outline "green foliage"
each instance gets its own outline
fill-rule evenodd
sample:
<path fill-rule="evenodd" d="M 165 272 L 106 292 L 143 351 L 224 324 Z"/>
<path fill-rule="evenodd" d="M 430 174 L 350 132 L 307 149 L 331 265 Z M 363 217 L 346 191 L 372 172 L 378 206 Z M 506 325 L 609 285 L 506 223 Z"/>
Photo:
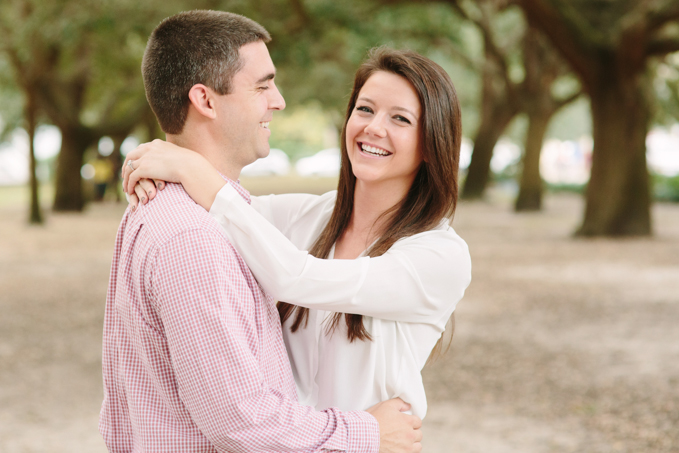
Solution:
<path fill-rule="evenodd" d="M 0 143 L 4 140 L 11 131 L 22 125 L 22 119 L 23 99 L 15 83 L 11 68 L 9 63 L 4 55 L 0 53 Z"/>
<path fill-rule="evenodd" d="M 548 128 L 547 137 L 556 138 L 560 140 L 576 140 L 585 135 L 591 136 L 591 121 L 590 104 L 588 98 L 583 96 L 559 110 L 554 116 Z"/>
<path fill-rule="evenodd" d="M 257 20 L 269 29 L 274 39 L 269 45 L 272 56 L 279 70 L 279 84 L 290 108 L 315 102 L 331 113 L 331 117 L 336 124 L 341 120 L 355 71 L 369 48 L 379 45 L 413 49 L 431 57 L 451 72 L 466 110 L 472 110 L 476 103 L 478 90 L 473 69 L 461 64 L 456 55 L 479 61 L 480 36 L 445 4 L 406 4 L 384 7 L 377 1 L 350 1 L 320 0 L 315 1 L 277 0 L 254 2 L 239 0 L 168 1 L 96 0 L 6 0 L 0 7 L 0 22 L 9 33 L 9 47 L 16 52 L 17 61 L 35 76 L 51 72 L 45 79 L 51 85 L 62 84 L 62 89 L 51 90 L 63 116 L 77 115 L 76 120 L 89 127 L 116 123 L 145 102 L 139 68 L 148 34 L 162 18 L 186 9 L 207 8 L 226 10 L 242 14 Z M 64 85 L 78 79 L 86 86 L 83 93 L 74 93 Z M 11 86 L 7 91 L 14 93 L 17 86 Z M 57 66 L 50 66 L 56 58 Z"/>
<path fill-rule="evenodd" d="M 322 149 L 339 146 L 337 129 L 332 118 L 317 102 L 306 106 L 299 106 L 287 109 L 282 112 L 277 112 L 270 126 L 272 133 L 270 140 L 271 147 L 282 149 L 294 160 L 313 154 Z"/>
<path fill-rule="evenodd" d="M 679 175 L 671 176 L 672 177 L 655 174 L 652 175 L 653 185 L 653 195 L 656 200 L 674 202 L 679 202 Z"/>
<path fill-rule="evenodd" d="M 381 45 L 415 50 L 431 57 L 444 66 L 452 67 L 451 49 L 455 48 L 458 53 L 466 53 L 467 42 L 461 32 L 470 30 L 448 5 L 439 4 L 407 4 L 384 7 L 377 2 L 352 0 L 343 2 L 321 0 L 305 3 L 304 26 L 295 28 L 282 30 L 265 21 L 261 22 L 271 31 L 274 39 L 270 46 L 272 57 L 279 70 L 278 79 L 289 106 L 303 105 L 313 101 L 319 102 L 325 110 L 333 111 L 333 118 L 343 119 L 348 94 L 351 88 L 354 73 L 370 48 Z M 289 20 L 274 22 L 274 25 L 289 24 Z M 356 18 L 371 18 L 368 20 L 356 20 Z"/>
<path fill-rule="evenodd" d="M 679 121 L 679 51 L 666 56 L 664 60 L 655 64 L 653 70 L 655 77 L 653 81 L 656 102 L 655 107 L 655 121 L 660 124 L 671 124 Z"/>
<path fill-rule="evenodd" d="M 546 186 L 549 191 L 553 193 L 565 192 L 568 193 L 584 194 L 587 186 L 586 184 L 565 184 L 567 183 L 559 184 L 555 184 L 547 183 Z"/>
<path fill-rule="evenodd" d="M 446 68 L 455 84 L 463 109 L 463 127 L 468 136 L 477 126 L 480 95 L 479 69 L 483 62 L 483 39 L 476 26 L 462 17 L 450 3 L 428 2 L 385 2 L 378 0 L 271 0 L 264 2 L 241 0 L 147 0 L 3 0 L 0 4 L 0 21 L 10 32 L 9 41 L 21 61 L 39 75 L 51 57 L 59 60 L 46 79 L 65 88 L 67 82 L 80 78 L 87 87 L 80 97 L 67 89 L 54 90 L 62 115 L 67 116 L 76 110 L 80 123 L 92 128 L 120 123 L 146 104 L 139 69 L 147 37 L 161 19 L 182 10 L 201 8 L 226 10 L 245 15 L 259 21 L 271 32 L 273 39 L 269 46 L 272 57 L 278 68 L 278 84 L 286 99 L 291 118 L 300 118 L 298 107 L 305 111 L 311 105 L 326 112 L 322 117 L 338 126 L 343 117 L 355 70 L 371 47 L 382 45 L 412 49 L 430 57 Z M 525 26 L 523 16 L 517 8 L 511 7 L 492 17 L 492 30 L 497 35 L 508 58 L 512 80 L 522 78 L 518 41 Z M 21 100 L 14 83 L 5 83 L 7 61 L 0 58 L 0 113 L 7 124 L 18 125 Z M 317 138 L 294 143 L 295 126 L 289 133 L 276 129 L 271 142 L 295 155 L 307 154 L 322 145 Z M 470 14 L 478 16 L 485 3 L 465 0 L 461 3 Z M 75 98 L 80 101 L 80 109 L 75 109 Z"/>
<path fill-rule="evenodd" d="M 23 89 L 39 91 L 42 99 L 41 106 L 53 120 L 61 118 L 68 122 L 79 122 L 88 127 L 109 126 L 124 120 L 146 103 L 139 69 L 147 37 L 155 25 L 165 16 L 180 9 L 186 2 L 152 0 L 145 2 L 126 0 L 4 0 L 0 12 L 0 28 L 7 38 L 3 50 L 12 61 Z"/>

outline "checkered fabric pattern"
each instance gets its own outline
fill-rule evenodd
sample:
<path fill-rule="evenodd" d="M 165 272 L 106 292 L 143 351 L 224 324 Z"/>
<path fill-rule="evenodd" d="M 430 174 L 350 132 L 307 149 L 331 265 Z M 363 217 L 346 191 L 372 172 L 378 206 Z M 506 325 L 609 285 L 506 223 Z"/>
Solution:
<path fill-rule="evenodd" d="M 181 185 L 169 184 L 153 201 L 125 214 L 117 235 L 106 304 L 103 344 L 104 399 L 100 416 L 100 431 L 110 452 L 119 453 L 324 451 L 377 452 L 379 448 L 379 428 L 374 418 L 364 411 L 342 412 L 333 408 L 320 412 L 298 403 L 293 378 L 282 338 L 279 317 L 273 300 L 262 291 L 242 259 L 228 241 L 218 224 L 186 194 Z M 249 194 L 236 183 L 230 182 L 248 202 Z"/>

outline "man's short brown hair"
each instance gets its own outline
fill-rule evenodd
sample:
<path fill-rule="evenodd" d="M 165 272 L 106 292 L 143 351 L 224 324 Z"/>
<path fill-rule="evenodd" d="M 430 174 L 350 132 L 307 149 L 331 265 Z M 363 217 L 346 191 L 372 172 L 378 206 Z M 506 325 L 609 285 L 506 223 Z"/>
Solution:
<path fill-rule="evenodd" d="M 252 20 L 240 15 L 226 12 L 203 10 L 195 10 L 181 13 L 165 19 L 158 25 L 149 38 L 142 62 L 142 73 L 148 102 L 153 110 L 163 131 L 169 134 L 178 134 L 182 132 L 188 112 L 189 102 L 188 93 L 192 86 L 201 83 L 222 95 L 230 93 L 233 76 L 241 69 L 242 63 L 239 57 L 239 48 L 246 44 L 258 41 L 269 42 L 271 38 L 266 29 Z"/>

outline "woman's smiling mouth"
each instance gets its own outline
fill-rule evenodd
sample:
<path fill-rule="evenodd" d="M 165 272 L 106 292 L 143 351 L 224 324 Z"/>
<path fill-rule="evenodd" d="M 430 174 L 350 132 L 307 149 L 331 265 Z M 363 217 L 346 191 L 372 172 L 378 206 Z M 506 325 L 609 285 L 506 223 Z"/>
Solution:
<path fill-rule="evenodd" d="M 368 144 L 359 142 L 358 144 L 360 149 L 365 153 L 370 155 L 383 157 L 391 155 L 392 153 L 381 148 L 376 147 Z"/>

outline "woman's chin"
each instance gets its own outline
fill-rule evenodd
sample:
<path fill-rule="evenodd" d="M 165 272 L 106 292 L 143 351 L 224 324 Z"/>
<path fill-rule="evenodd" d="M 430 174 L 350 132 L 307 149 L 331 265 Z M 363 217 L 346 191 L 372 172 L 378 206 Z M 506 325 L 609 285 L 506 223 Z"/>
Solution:
<path fill-rule="evenodd" d="M 363 184 L 378 184 L 384 180 L 383 176 L 374 172 L 358 171 L 354 170 L 354 175 L 357 181 Z"/>

